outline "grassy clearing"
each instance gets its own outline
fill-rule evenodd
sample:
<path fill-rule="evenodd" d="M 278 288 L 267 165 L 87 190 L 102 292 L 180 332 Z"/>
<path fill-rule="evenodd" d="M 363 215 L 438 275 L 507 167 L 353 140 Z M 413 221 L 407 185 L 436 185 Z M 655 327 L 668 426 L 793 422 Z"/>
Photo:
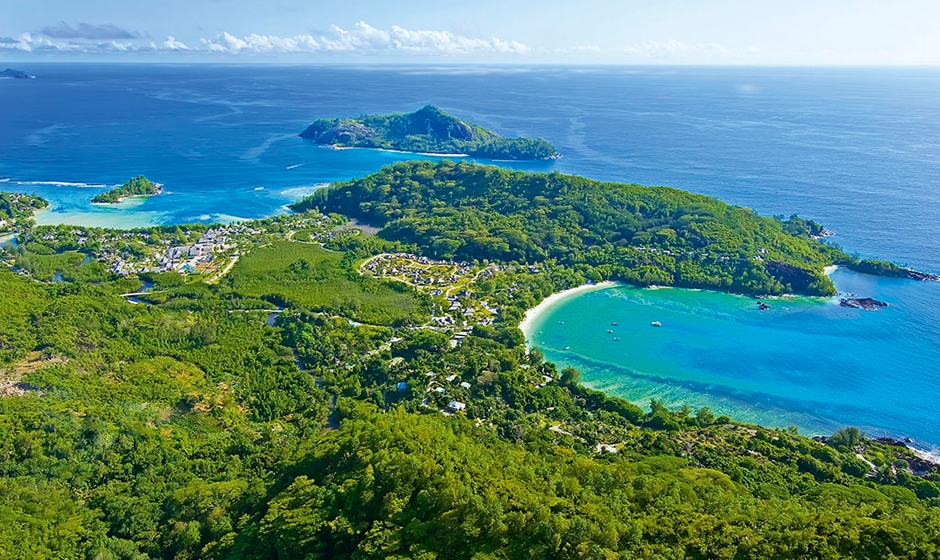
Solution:
<path fill-rule="evenodd" d="M 429 317 L 427 303 L 418 297 L 409 287 L 360 276 L 355 272 L 354 264 L 343 253 L 327 251 L 316 245 L 284 241 L 256 249 L 242 257 L 222 282 L 240 295 L 264 298 L 287 307 L 301 307 L 333 313 L 371 324 L 393 325 L 424 321 Z"/>

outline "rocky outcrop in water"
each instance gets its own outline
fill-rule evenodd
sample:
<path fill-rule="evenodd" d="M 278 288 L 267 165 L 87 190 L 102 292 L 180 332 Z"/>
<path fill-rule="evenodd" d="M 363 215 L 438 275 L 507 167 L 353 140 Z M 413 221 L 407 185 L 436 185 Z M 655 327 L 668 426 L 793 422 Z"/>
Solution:
<path fill-rule="evenodd" d="M 871 298 L 844 298 L 840 300 L 840 305 L 843 307 L 863 309 L 869 311 L 873 311 L 879 308 L 888 306 L 888 303 Z"/>
<path fill-rule="evenodd" d="M 914 280 L 923 281 L 940 281 L 940 275 L 928 273 L 921 272 L 911 269 L 907 269 L 907 278 Z"/>

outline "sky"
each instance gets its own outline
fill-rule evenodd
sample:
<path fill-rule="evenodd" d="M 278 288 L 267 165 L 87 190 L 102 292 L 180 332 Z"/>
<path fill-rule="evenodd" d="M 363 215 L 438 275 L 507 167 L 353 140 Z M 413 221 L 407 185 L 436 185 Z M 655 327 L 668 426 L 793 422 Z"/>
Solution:
<path fill-rule="evenodd" d="M 523 0 L 375 0 L 1 0 L 0 5 L 0 61 L 62 60 L 194 62 L 198 61 L 307 63 L 382 62 L 561 64 L 838 65 L 940 65 L 940 1 L 936 0 L 775 0 Z"/>

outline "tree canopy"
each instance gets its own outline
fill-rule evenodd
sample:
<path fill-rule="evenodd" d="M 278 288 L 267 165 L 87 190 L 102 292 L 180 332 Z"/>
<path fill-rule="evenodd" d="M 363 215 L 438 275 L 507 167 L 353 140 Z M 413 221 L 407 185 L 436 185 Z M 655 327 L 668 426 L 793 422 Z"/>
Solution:
<path fill-rule="evenodd" d="M 312 208 L 345 214 L 379 227 L 383 238 L 417 245 L 428 257 L 530 263 L 552 260 L 602 278 L 644 285 L 654 284 L 716 289 L 755 294 L 778 294 L 786 292 L 826 295 L 835 293 L 834 286 L 822 271 L 824 266 L 849 259 L 842 251 L 804 235 L 795 235 L 785 229 L 786 223 L 760 216 L 746 208 L 728 205 L 714 198 L 669 188 L 607 183 L 555 173 L 527 173 L 474 164 L 446 162 L 401 162 L 361 179 L 337 183 L 294 205 L 295 210 Z"/>
<path fill-rule="evenodd" d="M 117 203 L 121 202 L 124 198 L 140 196 L 148 196 L 160 193 L 160 187 L 153 183 L 143 176 L 137 176 L 126 181 L 121 186 L 95 196 L 90 202 L 100 204 Z"/>

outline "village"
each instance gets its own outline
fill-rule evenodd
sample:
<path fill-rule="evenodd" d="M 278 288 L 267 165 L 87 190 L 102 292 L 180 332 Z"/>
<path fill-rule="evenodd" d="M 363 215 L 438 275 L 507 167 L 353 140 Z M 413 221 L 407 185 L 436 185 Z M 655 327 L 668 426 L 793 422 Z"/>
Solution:
<path fill-rule="evenodd" d="M 146 273 L 176 272 L 185 275 L 202 275 L 211 277 L 225 271 L 242 255 L 253 248 L 278 239 L 294 238 L 298 241 L 319 242 L 329 241 L 339 235 L 348 235 L 356 230 L 337 228 L 340 224 L 334 219 L 313 212 L 300 215 L 287 215 L 280 218 L 211 226 L 207 229 L 203 226 L 181 226 L 171 231 L 161 228 L 126 231 L 73 227 L 66 232 L 54 231 L 41 233 L 39 240 L 59 249 L 74 250 L 85 253 L 92 259 L 104 262 L 113 273 L 122 276 Z"/>
<path fill-rule="evenodd" d="M 359 267 L 359 274 L 368 274 L 377 278 L 401 282 L 445 301 L 433 307 L 431 323 L 428 328 L 452 333 L 451 346 L 455 347 L 470 334 L 475 325 L 491 326 L 499 313 L 499 307 L 473 297 L 472 284 L 481 278 L 488 278 L 504 268 L 493 263 L 481 268 L 467 262 L 441 261 L 406 253 L 384 253 L 366 260 Z"/>

